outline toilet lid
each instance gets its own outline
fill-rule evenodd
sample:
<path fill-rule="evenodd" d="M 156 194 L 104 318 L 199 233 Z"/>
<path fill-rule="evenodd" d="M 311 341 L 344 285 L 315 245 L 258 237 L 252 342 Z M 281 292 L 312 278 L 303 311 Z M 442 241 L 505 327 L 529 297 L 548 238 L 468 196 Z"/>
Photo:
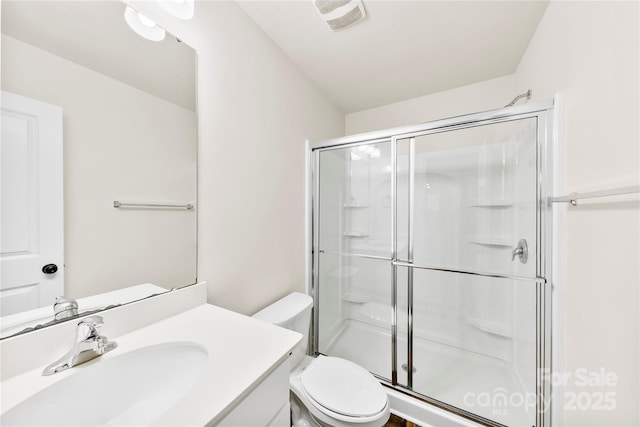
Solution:
<path fill-rule="evenodd" d="M 358 365 L 343 359 L 319 355 L 302 373 L 300 380 L 305 392 L 316 402 L 332 411 L 346 416 L 361 417 L 372 416 L 382 411 L 387 403 L 386 393 L 378 381 L 367 371 Z"/>

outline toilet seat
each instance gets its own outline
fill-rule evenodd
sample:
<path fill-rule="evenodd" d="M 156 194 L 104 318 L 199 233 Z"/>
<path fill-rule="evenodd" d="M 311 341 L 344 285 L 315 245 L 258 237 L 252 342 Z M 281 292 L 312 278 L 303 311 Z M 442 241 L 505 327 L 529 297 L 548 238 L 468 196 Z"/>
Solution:
<path fill-rule="evenodd" d="M 345 417 L 366 418 L 376 416 L 383 412 L 388 403 L 387 396 L 381 385 L 368 371 L 356 364 L 344 359 L 320 355 L 300 374 L 300 381 L 303 389 L 312 402 L 331 412 Z"/>
<path fill-rule="evenodd" d="M 322 356 L 315 358 L 306 355 L 302 362 L 294 369 L 290 375 L 290 386 L 292 393 L 301 403 L 308 413 L 315 421 L 308 425 L 316 425 L 336 427 L 381 427 L 385 424 L 389 417 L 390 407 L 386 392 L 373 376 L 365 370 L 364 372 L 375 382 L 377 387 L 372 387 L 380 392 L 384 403 L 377 413 L 367 416 L 350 416 L 334 411 L 319 403 L 310 395 L 302 384 L 301 378 L 304 374 L 306 370 L 316 363 L 319 359 L 324 358 L 332 360 L 337 358 Z M 337 407 L 340 411 L 354 413 L 354 410 L 349 411 L 340 405 Z M 339 388 L 340 381 L 333 384 Z M 316 373 L 321 373 L 325 370 L 321 368 Z M 307 388 L 312 387 L 307 379 Z M 326 365 L 321 362 L 320 366 Z M 361 369 L 358 365 L 354 365 Z M 312 378 L 311 374 L 308 378 Z"/>

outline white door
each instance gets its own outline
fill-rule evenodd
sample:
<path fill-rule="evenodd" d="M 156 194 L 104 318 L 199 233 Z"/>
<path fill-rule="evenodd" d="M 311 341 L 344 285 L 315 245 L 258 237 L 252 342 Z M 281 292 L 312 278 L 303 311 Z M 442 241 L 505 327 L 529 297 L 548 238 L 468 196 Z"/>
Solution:
<path fill-rule="evenodd" d="M 62 108 L 57 106 L 2 91 L 0 99 L 1 109 L 0 192 L 0 314 L 4 316 L 48 305 L 53 305 L 56 296 L 63 295 L 64 280 L 63 217 L 63 177 Z"/>

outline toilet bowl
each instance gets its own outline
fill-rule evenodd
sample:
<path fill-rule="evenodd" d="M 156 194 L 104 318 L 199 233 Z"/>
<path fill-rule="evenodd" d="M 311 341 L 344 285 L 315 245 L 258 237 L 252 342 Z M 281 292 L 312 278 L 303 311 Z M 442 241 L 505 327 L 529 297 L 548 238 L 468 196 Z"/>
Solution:
<path fill-rule="evenodd" d="M 389 418 L 390 410 L 387 394 L 376 378 L 363 368 L 348 360 L 320 355 L 316 358 L 306 355 L 306 347 L 310 322 L 311 309 L 313 301 L 310 296 L 300 293 L 292 293 L 257 313 L 252 317 L 302 333 L 303 339 L 290 356 L 291 369 L 290 380 L 292 419 L 294 427 L 322 426 L 341 427 L 382 427 Z"/>

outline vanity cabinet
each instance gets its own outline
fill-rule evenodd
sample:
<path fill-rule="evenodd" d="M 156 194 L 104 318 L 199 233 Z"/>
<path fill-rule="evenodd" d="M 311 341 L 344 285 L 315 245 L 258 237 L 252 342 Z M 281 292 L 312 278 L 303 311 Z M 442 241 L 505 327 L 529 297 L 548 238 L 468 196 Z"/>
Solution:
<path fill-rule="evenodd" d="M 286 360 L 277 367 L 244 398 L 218 425 L 222 427 L 255 426 L 289 427 L 290 423 L 289 396 L 289 361 Z"/>

